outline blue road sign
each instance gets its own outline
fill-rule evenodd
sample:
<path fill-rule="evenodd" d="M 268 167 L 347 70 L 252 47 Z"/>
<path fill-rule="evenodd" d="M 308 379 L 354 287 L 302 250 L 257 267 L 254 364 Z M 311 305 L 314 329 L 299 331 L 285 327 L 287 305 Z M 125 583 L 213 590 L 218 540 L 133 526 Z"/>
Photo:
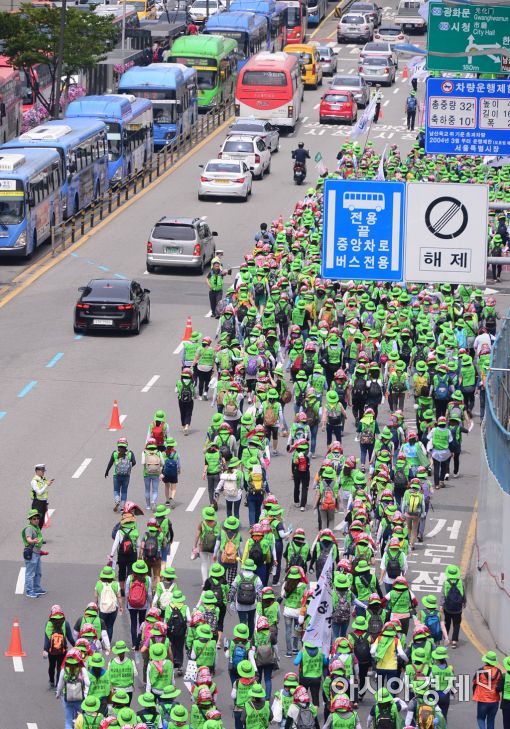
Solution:
<path fill-rule="evenodd" d="M 494 79 L 464 79 L 428 78 L 426 86 L 426 103 L 425 148 L 427 153 L 439 153 L 457 155 L 510 155 L 510 80 Z"/>
<path fill-rule="evenodd" d="M 406 187 L 403 182 L 388 182 L 333 180 L 327 179 L 324 185 L 324 213 L 322 267 L 321 274 L 322 278 L 354 280 L 401 281 L 403 277 L 404 220 Z"/>

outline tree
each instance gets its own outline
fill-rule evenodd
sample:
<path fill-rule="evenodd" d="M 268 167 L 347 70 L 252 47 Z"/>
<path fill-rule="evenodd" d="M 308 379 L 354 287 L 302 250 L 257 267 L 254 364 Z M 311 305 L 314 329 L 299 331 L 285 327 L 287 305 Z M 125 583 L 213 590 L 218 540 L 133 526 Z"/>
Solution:
<path fill-rule="evenodd" d="M 99 61 L 104 59 L 109 49 L 113 47 L 117 37 L 117 32 L 110 17 L 101 17 L 90 12 L 71 7 L 66 10 L 64 40 L 64 50 L 62 62 L 62 78 L 57 85 L 55 79 L 57 74 L 60 30 L 60 9 L 46 6 L 38 7 L 23 3 L 18 13 L 0 12 L 0 38 L 4 44 L 3 54 L 15 68 L 29 72 L 35 64 L 42 64 L 48 67 L 53 82 L 51 98 L 46 100 L 36 89 L 37 98 L 50 115 L 54 107 L 54 95 L 56 86 L 59 99 L 62 91 L 68 88 L 71 76 L 95 67 Z"/>

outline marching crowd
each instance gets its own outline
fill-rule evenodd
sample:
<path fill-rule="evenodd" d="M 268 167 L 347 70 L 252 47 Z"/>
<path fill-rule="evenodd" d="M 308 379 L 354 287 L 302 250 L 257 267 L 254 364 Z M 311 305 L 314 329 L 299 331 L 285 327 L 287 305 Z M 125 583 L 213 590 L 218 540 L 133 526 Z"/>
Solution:
<path fill-rule="evenodd" d="M 221 260 L 214 259 L 207 281 L 218 331 L 211 337 L 194 331 L 182 349 L 182 370 L 175 389 L 183 436 L 188 436 L 196 404 L 209 400 L 213 411 L 203 444 L 203 473 L 209 504 L 202 509 L 191 556 L 200 562 L 202 589 L 196 603 L 183 593 L 178 571 L 167 563 L 175 533 L 171 518 L 181 471 L 175 415 L 158 410 L 149 426 L 141 461 L 145 490 L 145 510 L 128 498 L 129 480 L 137 461 L 125 438 L 119 438 L 105 470 L 105 479 L 113 471 L 114 512 L 121 515 L 112 532 L 110 560 L 99 572 L 83 614 L 72 625 L 61 606 L 53 605 L 43 632 L 50 686 L 64 705 L 65 729 L 155 729 L 266 729 L 272 721 L 283 729 L 360 729 L 359 705 L 370 705 L 367 726 L 382 729 L 446 727 L 457 680 L 449 652 L 457 648 L 466 592 L 459 566 L 448 564 L 434 594 L 415 595 L 408 558 L 424 540 L 427 513 L 448 483 L 461 475 L 462 443 L 485 410 L 485 384 L 498 318 L 495 299 L 472 287 L 321 280 L 322 190 L 326 172 L 296 205 L 289 219 L 261 225 L 252 247 L 227 288 Z M 491 184 L 491 198 L 507 200 L 510 187 L 509 168 L 486 170 L 478 158 L 429 157 L 417 144 L 405 160 L 394 145 L 384 161 L 386 179 L 483 180 Z M 492 729 L 500 701 L 505 728 L 510 727 L 510 658 L 499 668 L 496 653 L 487 652 L 472 685 L 479 729 Z M 23 533 L 27 597 L 45 594 L 41 584 L 42 531 L 51 483 L 38 463 L 32 483 L 33 503 Z M 381 162 L 373 147 L 347 143 L 340 152 L 338 172 L 331 176 L 373 179 Z M 271 461 L 279 457 L 287 458 L 294 507 L 316 513 L 317 530 L 290 527 L 285 518 L 284 487 L 271 480 Z M 326 573 L 331 574 L 330 642 L 316 640 L 314 599 Z M 508 246 L 507 217 L 497 214 L 490 219 L 488 246 Z M 227 670 L 231 686 L 232 715 L 223 709 L 214 674 Z M 130 623 L 130 642 L 118 638 L 117 616 L 127 611 Z M 356 436 L 356 449 L 343 449 L 345 423 Z"/>

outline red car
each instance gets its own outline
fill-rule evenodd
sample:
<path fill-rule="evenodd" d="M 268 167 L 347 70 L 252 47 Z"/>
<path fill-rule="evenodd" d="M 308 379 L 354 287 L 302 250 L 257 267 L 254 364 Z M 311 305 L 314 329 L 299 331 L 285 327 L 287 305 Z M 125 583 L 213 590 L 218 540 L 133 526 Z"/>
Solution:
<path fill-rule="evenodd" d="M 351 124 L 355 123 L 357 119 L 357 104 L 353 96 L 350 91 L 328 91 L 321 99 L 319 111 L 319 119 L 320 123 L 332 121 L 345 121 Z"/>

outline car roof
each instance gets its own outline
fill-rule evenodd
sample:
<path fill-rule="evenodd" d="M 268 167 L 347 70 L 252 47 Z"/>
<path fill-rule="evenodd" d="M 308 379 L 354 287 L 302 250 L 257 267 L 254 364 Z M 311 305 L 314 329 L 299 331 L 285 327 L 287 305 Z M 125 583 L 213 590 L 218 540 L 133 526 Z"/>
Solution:
<path fill-rule="evenodd" d="M 156 222 L 159 223 L 168 224 L 185 225 L 189 225 L 191 226 L 201 221 L 199 218 L 181 217 L 175 218 L 167 216 L 163 216 Z"/>
<path fill-rule="evenodd" d="M 225 141 L 253 141 L 260 137 L 255 136 L 251 134 L 234 133 L 232 134 L 227 134 Z"/>
<path fill-rule="evenodd" d="M 381 24 L 378 30 L 380 32 L 383 30 L 389 29 L 393 30 L 397 30 L 401 31 L 401 27 L 397 25 L 389 23 L 385 23 L 387 24 Z"/>
<path fill-rule="evenodd" d="M 258 119 L 254 117 L 240 117 L 235 120 L 231 126 L 235 126 L 241 124 L 247 124 L 245 123 L 255 124 L 261 126 L 267 123 L 270 120 L 262 119 Z"/>
<path fill-rule="evenodd" d="M 358 81 L 362 80 L 360 74 L 353 74 L 352 76 L 346 77 L 341 75 L 337 76 L 334 76 L 331 82 L 331 86 L 335 85 L 335 79 L 338 78 L 343 80 L 337 82 L 338 85 L 348 87 L 351 85 L 354 80 Z M 355 84 L 358 85 L 360 84 Z"/>
<path fill-rule="evenodd" d="M 236 160 L 238 159 L 231 160 L 215 158 L 208 160 L 208 161 L 205 166 L 209 165 L 210 164 L 221 164 L 228 165 L 235 164 L 240 165 L 242 164 L 242 160 Z"/>
<path fill-rule="evenodd" d="M 130 287 L 133 281 L 134 280 L 128 279 L 108 279 L 91 279 L 87 285 L 88 288 L 103 287 L 116 288 L 120 290 L 125 289 Z"/>

